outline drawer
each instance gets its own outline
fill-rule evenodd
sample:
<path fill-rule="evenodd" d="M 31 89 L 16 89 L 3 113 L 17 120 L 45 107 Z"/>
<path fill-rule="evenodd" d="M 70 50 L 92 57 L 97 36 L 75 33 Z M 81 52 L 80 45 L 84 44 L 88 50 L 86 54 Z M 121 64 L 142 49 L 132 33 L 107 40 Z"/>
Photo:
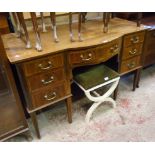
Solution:
<path fill-rule="evenodd" d="M 146 38 L 149 43 L 152 42 L 150 43 L 154 43 L 155 41 L 155 30 L 149 30 L 148 32 L 147 30 Z"/>
<path fill-rule="evenodd" d="M 58 83 L 63 81 L 65 78 L 64 69 L 62 68 L 56 68 L 58 69 L 53 69 L 49 71 L 35 75 L 27 78 L 28 86 L 30 90 L 31 91 L 36 90 L 49 85 L 54 86 Z"/>
<path fill-rule="evenodd" d="M 117 39 L 117 40 L 111 42 L 105 45 L 100 46 L 96 48 L 96 59 L 99 61 L 106 61 L 115 55 L 119 53 L 120 53 L 121 45 L 121 39 Z"/>
<path fill-rule="evenodd" d="M 89 49 L 77 51 L 73 51 L 69 53 L 69 63 L 72 64 L 88 63 L 92 62 L 96 59 L 95 54 L 95 48 L 91 48 Z"/>
<path fill-rule="evenodd" d="M 131 46 L 138 43 L 142 43 L 144 40 L 144 38 L 145 32 L 140 32 L 136 33 L 124 36 L 124 40 L 123 45 L 125 47 Z"/>
<path fill-rule="evenodd" d="M 124 48 L 122 52 L 122 59 L 124 60 L 129 58 L 133 58 L 131 57 L 138 55 L 142 53 L 142 49 L 143 45 L 141 44 L 137 44 L 129 47 Z"/>
<path fill-rule="evenodd" d="M 33 93 L 32 94 L 32 104 L 34 108 L 36 108 L 47 104 L 55 101 L 64 97 L 65 97 L 66 94 L 65 85 L 64 83 L 60 83 L 60 84 L 52 88 L 49 86 L 45 88 L 40 89 L 40 90 Z"/>
<path fill-rule="evenodd" d="M 125 61 L 122 61 L 120 69 L 120 73 L 124 73 L 134 69 L 135 68 L 139 67 L 141 64 L 141 56 L 137 56 L 135 57 Z"/>
<path fill-rule="evenodd" d="M 30 76 L 35 74 L 38 73 L 39 73 L 50 70 L 51 69 L 64 66 L 64 61 L 63 54 L 59 54 L 55 55 L 39 59 L 27 62 L 23 64 L 23 69 L 26 76 Z"/>

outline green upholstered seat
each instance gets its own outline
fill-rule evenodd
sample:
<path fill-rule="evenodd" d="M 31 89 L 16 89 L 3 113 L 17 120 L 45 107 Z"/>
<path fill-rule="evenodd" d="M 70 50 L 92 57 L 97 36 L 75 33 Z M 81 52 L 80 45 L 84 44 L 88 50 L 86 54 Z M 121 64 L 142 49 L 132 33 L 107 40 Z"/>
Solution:
<path fill-rule="evenodd" d="M 117 77 L 119 77 L 119 74 L 113 70 L 106 66 L 102 64 L 98 65 L 97 65 L 84 69 L 82 69 L 82 70 L 75 73 L 74 76 L 74 80 L 78 83 L 85 89 L 86 89 L 86 90 L 96 86 L 104 83 Z"/>

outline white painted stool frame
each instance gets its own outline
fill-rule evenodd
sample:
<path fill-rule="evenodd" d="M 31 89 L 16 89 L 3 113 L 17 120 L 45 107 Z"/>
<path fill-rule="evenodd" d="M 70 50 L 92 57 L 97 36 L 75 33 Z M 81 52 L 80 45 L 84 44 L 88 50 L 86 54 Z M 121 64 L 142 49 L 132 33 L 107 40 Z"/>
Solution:
<path fill-rule="evenodd" d="M 88 99 L 94 102 L 92 106 L 91 106 L 87 112 L 85 120 L 88 124 L 93 113 L 99 105 L 106 101 L 108 101 L 112 103 L 114 109 L 116 106 L 116 102 L 110 97 L 109 97 L 114 91 L 118 85 L 120 77 L 116 77 L 118 78 L 115 78 L 106 82 L 91 88 L 86 90 L 87 89 L 85 89 L 78 83 L 74 80 L 74 81 L 84 92 Z M 111 83 L 112 83 L 113 83 L 106 93 L 101 96 L 100 97 L 100 93 L 99 95 L 95 90 Z M 92 92 L 96 97 L 93 96 L 89 93 Z"/>

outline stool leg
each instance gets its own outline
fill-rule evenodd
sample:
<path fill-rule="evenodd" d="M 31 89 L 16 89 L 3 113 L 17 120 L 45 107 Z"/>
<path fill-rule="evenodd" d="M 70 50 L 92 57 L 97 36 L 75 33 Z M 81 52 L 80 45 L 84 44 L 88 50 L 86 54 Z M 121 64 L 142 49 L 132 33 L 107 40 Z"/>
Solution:
<path fill-rule="evenodd" d="M 111 102 L 114 109 L 116 106 L 116 102 L 110 97 L 108 97 L 103 100 L 104 101 L 98 102 L 94 102 L 93 104 L 89 109 L 86 115 L 85 121 L 88 123 L 90 122 L 90 119 L 93 113 L 99 105 L 100 105 L 106 101 Z"/>
<path fill-rule="evenodd" d="M 114 100 L 118 99 L 117 98 L 118 91 L 119 87 L 118 89 L 119 85 L 119 83 L 114 92 Z"/>
<path fill-rule="evenodd" d="M 88 123 L 89 123 L 90 119 L 92 115 L 92 114 L 100 104 L 104 102 L 105 101 L 100 101 L 102 102 L 94 102 L 93 104 L 89 109 L 86 115 L 85 121 Z"/>

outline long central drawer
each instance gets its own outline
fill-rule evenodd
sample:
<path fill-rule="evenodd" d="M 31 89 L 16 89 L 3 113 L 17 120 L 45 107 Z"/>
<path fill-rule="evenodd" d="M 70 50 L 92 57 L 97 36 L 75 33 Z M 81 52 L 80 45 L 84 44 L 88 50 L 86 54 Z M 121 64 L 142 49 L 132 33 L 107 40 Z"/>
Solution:
<path fill-rule="evenodd" d="M 120 38 L 115 40 L 114 40 L 110 42 L 106 43 L 102 45 L 96 46 L 98 47 L 93 47 L 81 50 L 73 51 L 69 52 L 68 56 L 69 62 L 70 65 L 85 64 L 93 63 L 94 62 L 105 61 L 109 59 L 120 52 L 121 46 L 121 40 Z"/>

